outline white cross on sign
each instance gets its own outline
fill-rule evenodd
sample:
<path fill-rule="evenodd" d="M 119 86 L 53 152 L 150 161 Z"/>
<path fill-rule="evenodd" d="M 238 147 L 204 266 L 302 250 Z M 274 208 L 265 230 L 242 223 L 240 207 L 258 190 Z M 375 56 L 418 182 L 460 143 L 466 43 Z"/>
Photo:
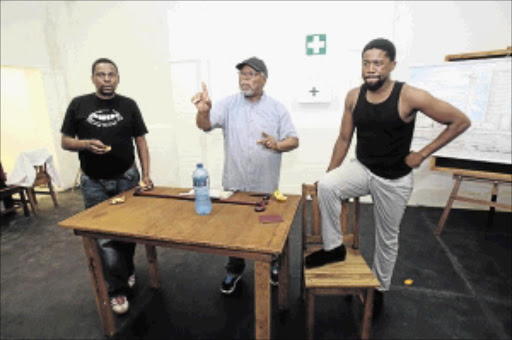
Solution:
<path fill-rule="evenodd" d="M 309 55 L 319 55 L 326 54 L 326 35 L 324 34 L 315 34 L 313 35 L 307 35 L 306 38 L 306 54 Z"/>

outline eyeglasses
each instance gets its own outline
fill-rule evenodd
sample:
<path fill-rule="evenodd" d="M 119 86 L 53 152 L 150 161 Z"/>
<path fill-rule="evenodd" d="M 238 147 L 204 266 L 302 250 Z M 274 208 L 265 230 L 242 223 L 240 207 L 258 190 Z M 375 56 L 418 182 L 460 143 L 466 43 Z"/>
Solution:
<path fill-rule="evenodd" d="M 117 73 L 111 72 L 107 74 L 103 72 L 97 72 L 99 73 L 95 73 L 95 76 L 99 78 L 104 79 L 108 76 L 109 78 L 113 78 L 117 77 Z"/>
<path fill-rule="evenodd" d="M 255 71 L 245 72 L 239 71 L 238 73 L 240 78 L 253 78 L 257 76 L 260 72 L 253 72 Z"/>

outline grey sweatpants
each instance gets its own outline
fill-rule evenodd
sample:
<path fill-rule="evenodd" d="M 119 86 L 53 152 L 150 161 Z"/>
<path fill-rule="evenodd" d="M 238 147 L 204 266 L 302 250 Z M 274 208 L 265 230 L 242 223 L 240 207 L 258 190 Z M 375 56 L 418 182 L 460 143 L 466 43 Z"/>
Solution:
<path fill-rule="evenodd" d="M 400 223 L 413 187 L 413 177 L 412 172 L 405 176 L 397 179 L 388 179 L 380 177 L 374 174 L 356 159 L 352 159 L 339 167 L 327 173 L 318 183 L 318 193 L 322 224 L 322 235 L 324 250 L 330 250 L 339 246 L 343 243 L 343 237 L 340 226 L 341 200 L 371 194 L 374 205 L 375 239 L 375 249 L 372 270 L 381 284 L 380 290 L 389 290 L 399 246 L 398 241 Z"/>

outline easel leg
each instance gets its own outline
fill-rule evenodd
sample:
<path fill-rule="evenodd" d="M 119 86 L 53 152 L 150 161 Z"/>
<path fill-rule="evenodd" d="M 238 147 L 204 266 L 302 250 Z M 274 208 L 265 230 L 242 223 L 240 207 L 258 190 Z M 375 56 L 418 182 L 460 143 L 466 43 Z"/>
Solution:
<path fill-rule="evenodd" d="M 494 218 L 495 212 L 495 207 L 491 206 L 489 210 L 487 224 L 487 228 L 489 228 L 492 226 Z M 493 182 L 492 194 L 491 198 L 491 202 L 495 202 L 494 203 L 497 201 L 498 189 L 498 182 Z"/>
<path fill-rule="evenodd" d="M 437 227 L 435 231 L 434 230 L 434 235 L 440 235 L 443 229 L 448 216 L 459 189 L 463 178 L 459 175 L 454 175 L 455 181 L 454 187 L 453 188 L 446 206 L 441 217 Z"/>

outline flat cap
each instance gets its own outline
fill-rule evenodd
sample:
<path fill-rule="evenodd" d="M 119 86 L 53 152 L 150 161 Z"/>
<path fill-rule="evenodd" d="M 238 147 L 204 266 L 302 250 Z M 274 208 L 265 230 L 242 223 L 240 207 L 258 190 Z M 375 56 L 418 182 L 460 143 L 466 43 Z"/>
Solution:
<path fill-rule="evenodd" d="M 240 70 L 244 67 L 243 66 L 247 65 L 251 67 L 255 70 L 264 74 L 267 79 L 268 77 L 268 71 L 264 61 L 256 57 L 252 57 L 250 58 L 245 60 L 236 65 L 236 69 Z"/>

